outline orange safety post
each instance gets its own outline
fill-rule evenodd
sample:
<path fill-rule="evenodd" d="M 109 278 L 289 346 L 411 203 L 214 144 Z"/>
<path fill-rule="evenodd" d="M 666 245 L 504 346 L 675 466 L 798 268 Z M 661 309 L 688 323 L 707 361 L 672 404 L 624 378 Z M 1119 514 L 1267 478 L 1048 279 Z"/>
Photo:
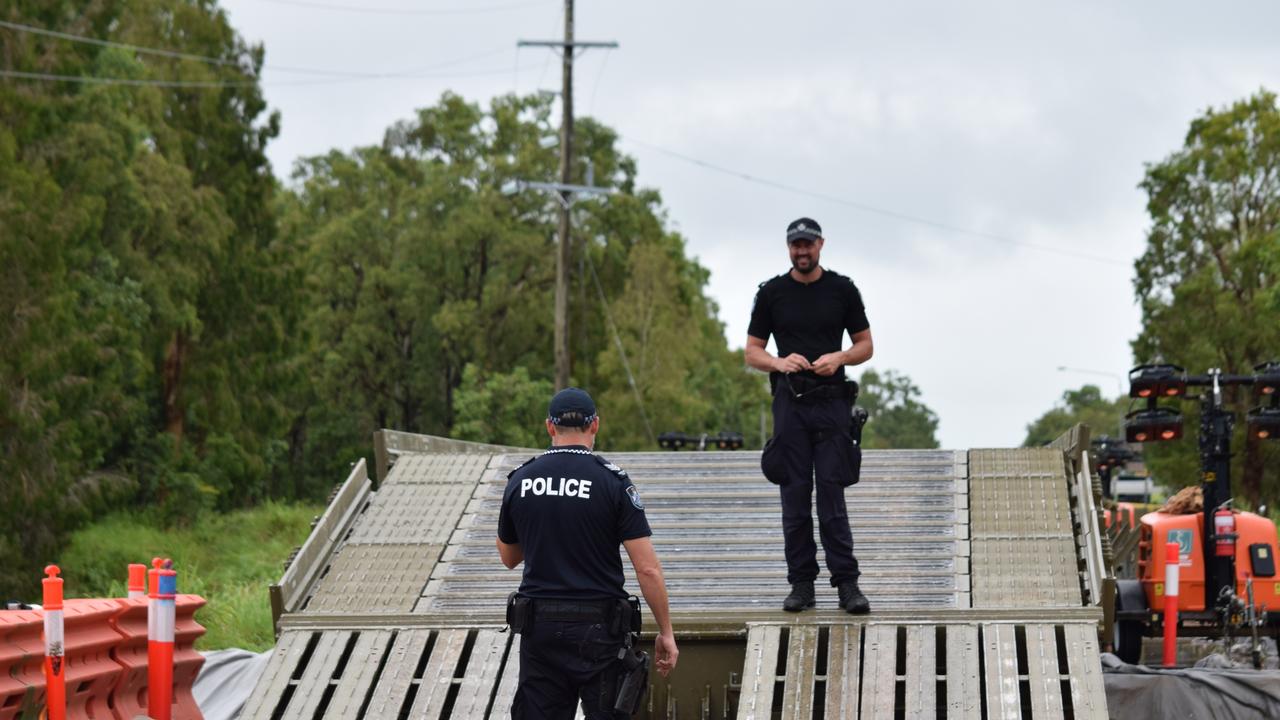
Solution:
<path fill-rule="evenodd" d="M 44 704 L 45 682 L 43 673 L 44 655 L 42 645 L 43 617 L 41 612 L 33 610 L 0 610 L 0 720 L 12 720 L 25 716 Z"/>
<path fill-rule="evenodd" d="M 60 571 L 56 565 L 50 565 L 45 568 L 46 578 L 42 579 L 44 624 L 46 694 L 47 720 L 65 720 L 67 711 L 66 694 L 66 675 L 64 633 L 63 580 L 57 577 Z"/>
<path fill-rule="evenodd" d="M 154 720 L 172 720 L 174 654 L 176 571 L 161 567 L 162 561 L 157 557 L 153 562 L 152 579 L 148 617 L 148 716 Z"/>
<path fill-rule="evenodd" d="M 1173 667 L 1176 662 L 1176 643 L 1178 618 L 1179 572 L 1180 557 L 1179 546 L 1178 542 L 1166 542 L 1165 568 L 1166 574 L 1164 594 L 1165 598 L 1163 648 L 1163 664 L 1167 667 Z"/>
<path fill-rule="evenodd" d="M 133 563 L 128 565 L 128 598 L 136 598 L 146 596 L 147 584 L 146 586 L 147 572 L 147 565 L 139 563 Z"/>
<path fill-rule="evenodd" d="M 176 596 L 173 686 L 173 720 L 204 720 L 193 693 L 193 685 L 205 661 L 204 656 L 194 649 L 194 644 L 206 631 L 195 619 L 195 613 L 206 604 L 205 599 L 197 595 L 185 594 Z"/>

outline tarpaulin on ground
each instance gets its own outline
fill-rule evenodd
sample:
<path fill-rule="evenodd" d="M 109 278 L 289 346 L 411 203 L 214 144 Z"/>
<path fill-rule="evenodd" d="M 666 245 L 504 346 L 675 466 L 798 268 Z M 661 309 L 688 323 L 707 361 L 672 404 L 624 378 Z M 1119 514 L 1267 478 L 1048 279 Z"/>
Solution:
<path fill-rule="evenodd" d="M 1202 720 L 1256 720 L 1260 718 L 1280 718 L 1280 671 L 1235 667 L 1220 667 L 1231 663 L 1222 656 L 1212 656 L 1201 661 L 1196 668 L 1168 669 L 1126 664 L 1113 654 L 1105 653 L 1102 659 L 1109 717 L 1128 720 L 1180 718 Z"/>
<path fill-rule="evenodd" d="M 238 649 L 229 649 L 205 653 L 205 662 L 193 686 L 193 694 L 205 720 L 233 720 L 237 717 L 267 665 L 273 651 L 255 653 Z"/>

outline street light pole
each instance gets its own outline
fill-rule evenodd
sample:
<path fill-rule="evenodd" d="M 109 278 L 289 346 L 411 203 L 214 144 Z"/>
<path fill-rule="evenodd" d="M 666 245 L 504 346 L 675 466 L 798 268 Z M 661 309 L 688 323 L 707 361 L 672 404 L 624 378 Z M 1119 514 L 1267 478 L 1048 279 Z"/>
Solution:
<path fill-rule="evenodd" d="M 1119 396 L 1122 397 L 1126 394 L 1125 385 L 1126 377 L 1118 373 L 1096 370 L 1063 366 L 1058 366 L 1057 370 L 1061 372 L 1071 372 L 1111 377 L 1117 382 Z"/>

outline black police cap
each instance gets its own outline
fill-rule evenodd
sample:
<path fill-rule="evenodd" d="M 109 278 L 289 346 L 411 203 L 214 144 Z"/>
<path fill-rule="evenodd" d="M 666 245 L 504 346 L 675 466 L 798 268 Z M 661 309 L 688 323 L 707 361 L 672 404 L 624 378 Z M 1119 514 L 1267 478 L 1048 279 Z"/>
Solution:
<path fill-rule="evenodd" d="M 820 226 L 815 220 L 805 217 L 801 217 L 788 225 L 786 238 L 788 243 L 800 240 L 806 240 L 810 241 L 821 239 L 822 235 L 822 231 Z"/>
<path fill-rule="evenodd" d="M 596 407 L 590 395 L 584 390 L 574 387 L 569 387 L 559 392 L 552 398 L 549 406 L 548 417 L 552 423 L 558 426 L 573 427 L 587 427 L 596 417 Z"/>

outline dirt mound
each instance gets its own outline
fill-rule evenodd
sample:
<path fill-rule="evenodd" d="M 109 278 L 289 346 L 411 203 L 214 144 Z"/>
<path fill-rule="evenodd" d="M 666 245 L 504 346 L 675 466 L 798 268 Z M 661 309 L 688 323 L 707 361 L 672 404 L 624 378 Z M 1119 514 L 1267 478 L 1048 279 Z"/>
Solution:
<path fill-rule="evenodd" d="M 1202 489 L 1198 486 L 1192 486 L 1183 489 L 1167 501 L 1160 511 L 1169 514 L 1192 514 L 1202 512 L 1203 508 L 1203 498 Z"/>

